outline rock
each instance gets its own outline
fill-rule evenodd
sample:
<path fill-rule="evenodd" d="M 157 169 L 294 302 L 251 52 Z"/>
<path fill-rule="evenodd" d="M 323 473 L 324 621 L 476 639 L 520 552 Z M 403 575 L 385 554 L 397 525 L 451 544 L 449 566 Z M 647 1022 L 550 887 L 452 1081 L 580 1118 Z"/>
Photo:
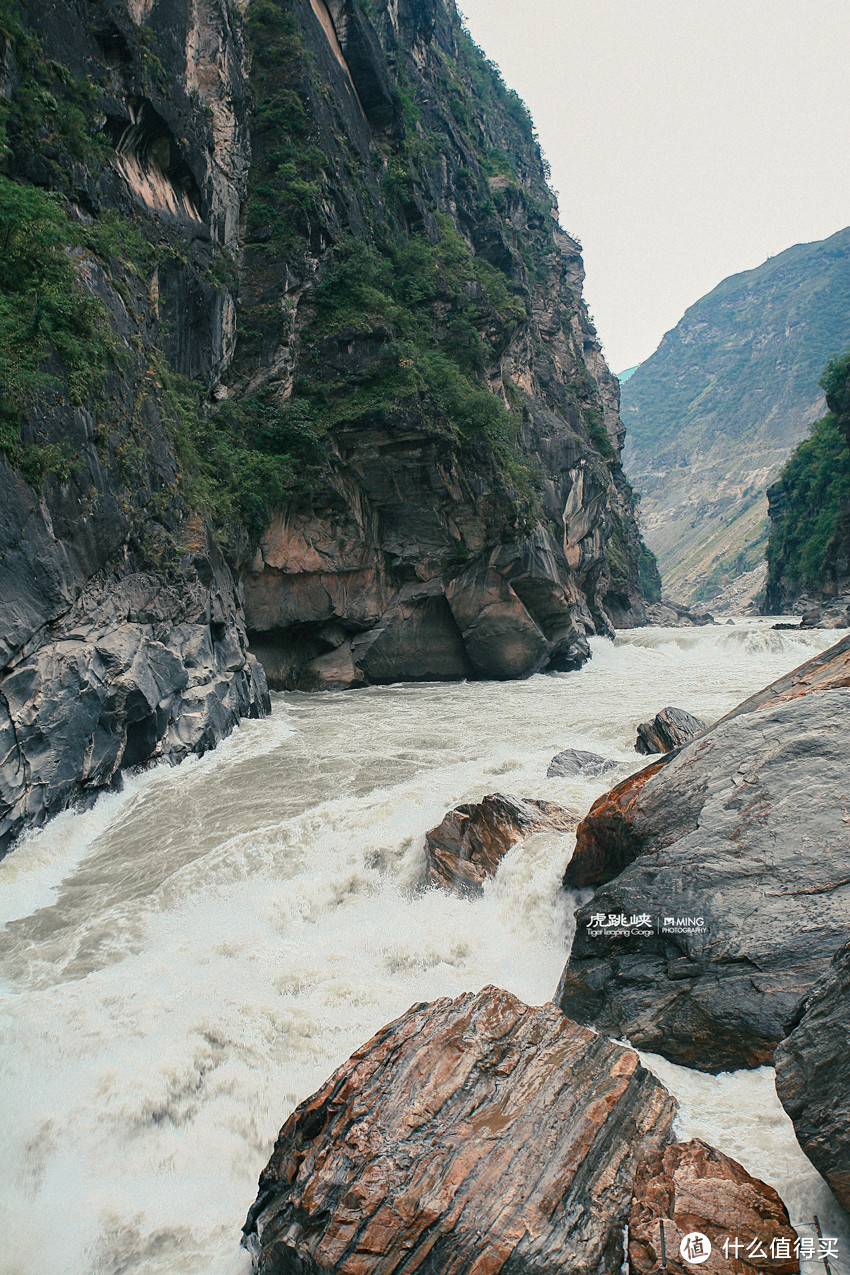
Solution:
<path fill-rule="evenodd" d="M 697 1139 L 650 1152 L 638 1165 L 629 1225 L 629 1258 L 631 1275 L 653 1275 L 661 1269 L 661 1226 L 663 1220 L 668 1272 L 672 1275 L 690 1275 L 696 1267 L 679 1257 L 682 1238 L 697 1231 L 709 1238 L 713 1254 L 701 1267 L 714 1275 L 750 1275 L 755 1272 L 770 1271 L 785 1275 L 793 1275 L 800 1270 L 796 1256 L 771 1258 L 771 1241 L 786 1241 L 791 1255 L 797 1236 L 790 1224 L 788 1212 L 775 1190 L 747 1173 L 738 1162 Z M 766 1257 L 747 1257 L 748 1246 L 755 1255 L 754 1243 L 761 1245 Z M 722 1246 L 725 1240 L 741 1242 L 742 1248 L 730 1247 L 728 1259 Z"/>
<path fill-rule="evenodd" d="M 503 679 L 524 677 L 541 670 L 547 664 L 550 648 L 542 630 L 529 613 L 507 580 L 493 566 L 482 564 L 465 573 L 448 586 L 447 598 L 470 659 L 480 676 Z"/>
<path fill-rule="evenodd" d="M 580 774 L 588 778 L 604 774 L 617 768 L 618 763 L 611 759 L 606 759 L 594 753 L 573 749 L 567 749 L 559 753 L 554 757 L 547 770 L 547 777 L 571 777 Z"/>
<path fill-rule="evenodd" d="M 346 641 L 334 650 L 315 658 L 298 671 L 296 685 L 298 690 L 315 691 L 347 690 L 367 685 L 366 677 L 354 663 L 351 641 Z"/>
<path fill-rule="evenodd" d="M 635 747 L 637 752 L 644 755 L 670 752 L 695 738 L 707 729 L 707 723 L 684 710 L 668 706 L 659 712 L 652 721 L 641 723 L 638 727 Z"/>
<path fill-rule="evenodd" d="M 538 831 L 573 831 L 579 822 L 577 817 L 554 803 L 536 800 L 519 800 L 499 794 L 483 797 L 481 802 L 461 805 L 448 813 L 440 825 L 426 833 L 426 884 L 440 886 L 460 895 L 480 894 L 485 879 L 494 875 L 504 855 L 519 841 Z"/>
<path fill-rule="evenodd" d="M 850 830 L 846 821 L 846 732 L 850 727 L 850 638 L 748 700 L 696 740 L 620 784 L 596 803 L 578 829 L 575 853 L 564 877 L 569 887 L 607 883 L 577 915 L 577 937 L 557 995 L 563 1010 L 578 1020 L 683 1064 L 713 1071 L 767 1063 L 850 928 Z M 621 927 L 589 927 L 590 918 L 650 915 L 649 937 L 632 937 Z"/>
<path fill-rule="evenodd" d="M 324 1275 L 332 1270 L 337 1275 L 426 1275 L 532 1275 L 555 1269 L 608 1273 L 621 1268 L 623 1226 L 628 1216 L 636 1163 L 668 1142 L 676 1102 L 641 1065 L 636 1054 L 568 1021 L 552 1005 L 531 1009 L 506 991 L 491 988 L 413 1007 L 355 1053 L 318 1092 L 299 1106 L 282 1128 L 245 1226 L 246 1242 L 255 1253 L 259 1275 Z"/>
<path fill-rule="evenodd" d="M 260 717 L 271 709 L 262 669 L 249 653 L 230 574 L 220 564 L 197 561 L 202 570 L 213 572 L 208 582 L 200 578 L 196 567 L 188 568 L 182 582 L 141 573 L 91 582 L 61 621 L 44 629 L 19 661 L 0 680 L 0 857 L 26 825 L 36 825 L 73 803 L 90 799 L 116 782 L 120 772 L 153 760 L 181 761 L 190 754 L 203 754 L 233 730 L 242 717 Z"/>
<path fill-rule="evenodd" d="M 364 679 L 377 684 L 404 681 L 433 681 L 462 680 L 475 677 L 475 671 L 467 653 L 462 636 L 446 598 L 442 581 L 434 580 L 422 585 L 409 585 L 402 588 L 375 628 L 353 640 L 351 648 L 353 659 Z"/>
<path fill-rule="evenodd" d="M 809 997 L 799 1022 L 776 1050 L 776 1087 L 779 1098 L 792 1120 L 800 1145 L 827 1182 L 843 1208 L 850 1213 L 850 1051 L 850 946 L 848 942 L 834 957 L 831 968 Z"/>
<path fill-rule="evenodd" d="M 699 611 L 680 603 L 664 597 L 661 602 L 648 604 L 647 609 L 648 617 L 651 623 L 664 627 L 684 627 L 703 626 L 717 623 L 714 616 L 705 611 Z"/>
<path fill-rule="evenodd" d="M 800 629 L 815 628 L 820 626 L 823 617 L 821 609 L 818 607 L 806 610 L 802 615 L 799 626 Z"/>

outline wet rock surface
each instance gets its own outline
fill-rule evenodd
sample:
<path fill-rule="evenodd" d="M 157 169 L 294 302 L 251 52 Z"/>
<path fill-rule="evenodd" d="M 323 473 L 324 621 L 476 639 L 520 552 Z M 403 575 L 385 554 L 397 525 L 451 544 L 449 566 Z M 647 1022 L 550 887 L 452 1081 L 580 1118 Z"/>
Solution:
<path fill-rule="evenodd" d="M 587 777 L 593 777 L 604 774 L 617 768 L 617 762 L 587 751 L 574 749 L 567 749 L 557 754 L 552 760 L 547 770 L 547 777 L 571 777 L 581 774 Z"/>
<path fill-rule="evenodd" d="M 461 895 L 479 895 L 486 879 L 494 875 L 504 855 L 518 842 L 534 833 L 543 831 L 570 832 L 578 826 L 579 818 L 555 803 L 539 800 L 520 800 L 499 794 L 483 797 L 482 802 L 464 804 L 449 812 L 438 826 L 427 832 L 425 841 L 426 863 L 425 880 L 428 885 L 436 885 Z"/>
<path fill-rule="evenodd" d="M 845 641 L 749 699 L 698 739 L 623 782 L 596 803 L 578 830 L 576 850 L 564 880 L 569 887 L 606 883 L 577 915 L 576 939 L 557 995 L 564 1012 L 610 1035 L 656 1051 L 677 1062 L 713 1071 L 771 1062 L 776 1044 L 787 1034 L 803 1001 L 826 970 L 850 927 L 850 830 L 846 818 L 846 731 L 850 728 L 849 641 Z M 647 938 L 589 924 L 599 916 L 650 915 L 652 932 Z"/>
<path fill-rule="evenodd" d="M 718 1275 L 749 1275 L 753 1272 L 769 1271 L 792 1275 L 800 1270 L 796 1256 L 772 1256 L 771 1241 L 785 1242 L 774 1246 L 773 1253 L 793 1255 L 796 1233 L 790 1225 L 787 1209 L 774 1189 L 749 1174 L 738 1162 L 697 1139 L 652 1152 L 638 1166 L 629 1225 L 629 1258 L 632 1275 L 655 1275 L 662 1267 L 661 1228 L 663 1224 L 667 1266 L 670 1275 L 689 1275 L 697 1267 L 681 1258 L 680 1246 L 685 1236 L 697 1231 L 708 1237 L 712 1247 L 711 1256 L 697 1268 Z M 731 1240 L 728 1258 L 722 1244 Z"/>
<path fill-rule="evenodd" d="M 668 706 L 662 710 L 650 721 L 641 723 L 637 729 L 636 751 L 643 755 L 667 753 L 685 744 L 707 729 L 707 723 L 684 710 Z"/>
<path fill-rule="evenodd" d="M 800 1022 L 776 1050 L 776 1089 L 781 1102 L 792 1119 L 800 1145 L 827 1182 L 843 1208 L 850 1213 L 850 1016 L 850 944 L 846 944 L 836 955 L 829 971 L 807 1000 Z"/>
<path fill-rule="evenodd" d="M 707 611 L 703 611 L 672 600 L 668 598 L 663 598 L 660 602 L 652 603 L 647 606 L 647 614 L 651 623 L 664 627 L 699 627 L 717 623 L 715 617 Z"/>
<path fill-rule="evenodd" d="M 428 1275 L 530 1275 L 562 1267 L 605 1275 L 621 1267 L 623 1226 L 629 1214 L 636 1163 L 668 1141 L 676 1102 L 641 1065 L 636 1054 L 566 1020 L 553 1006 L 531 1009 L 504 990 L 489 989 L 415 1006 L 356 1052 L 314 1096 L 300 1105 L 282 1128 L 245 1227 L 261 1275 L 338 1273 L 360 1275 L 421 1272 Z"/>

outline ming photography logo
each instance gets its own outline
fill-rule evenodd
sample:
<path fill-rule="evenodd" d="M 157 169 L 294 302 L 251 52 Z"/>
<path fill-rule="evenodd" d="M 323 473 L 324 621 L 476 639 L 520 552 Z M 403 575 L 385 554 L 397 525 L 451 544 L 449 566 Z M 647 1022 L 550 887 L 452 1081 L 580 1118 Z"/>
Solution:
<path fill-rule="evenodd" d="M 594 913 L 587 919 L 587 929 L 590 937 L 651 937 L 656 934 L 668 935 L 677 934 L 703 934 L 708 932 L 704 917 L 673 914 L 669 914 L 653 917 L 651 913 Z"/>

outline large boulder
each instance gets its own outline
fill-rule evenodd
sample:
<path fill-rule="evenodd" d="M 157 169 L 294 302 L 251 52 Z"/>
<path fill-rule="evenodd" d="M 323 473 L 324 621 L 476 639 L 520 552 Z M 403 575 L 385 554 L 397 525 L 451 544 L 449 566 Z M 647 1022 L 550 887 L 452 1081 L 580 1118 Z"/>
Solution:
<path fill-rule="evenodd" d="M 778 1096 L 793 1122 L 800 1145 L 826 1180 L 842 1207 L 850 1213 L 850 1019 L 850 946 L 849 942 L 836 955 L 828 973 L 809 997 L 799 1023 L 776 1050 L 776 1085 Z"/>
<path fill-rule="evenodd" d="M 846 737 L 850 726 L 850 644 L 847 640 L 752 698 L 696 740 L 624 782 L 596 803 L 578 830 L 576 852 L 564 880 L 570 887 L 607 883 L 577 915 L 576 939 L 558 994 L 559 1003 L 570 1016 L 678 1062 L 712 1071 L 769 1063 L 803 1002 L 850 931 L 850 830 L 846 821 L 847 787 Z M 631 916 L 649 919 L 636 927 L 612 922 Z"/>
<path fill-rule="evenodd" d="M 629 1225 L 629 1256 L 631 1275 L 655 1275 L 662 1267 L 661 1230 L 662 1226 L 668 1275 L 691 1275 L 694 1265 L 683 1260 L 679 1251 L 684 1238 L 696 1232 L 707 1237 L 711 1245 L 711 1257 L 697 1264 L 712 1275 L 750 1275 L 767 1270 L 782 1275 L 793 1275 L 800 1270 L 798 1260 L 793 1254 L 797 1236 L 789 1221 L 787 1209 L 774 1189 L 749 1174 L 738 1162 L 697 1139 L 652 1151 L 638 1166 Z"/>
<path fill-rule="evenodd" d="M 484 797 L 480 803 L 463 804 L 450 811 L 439 825 L 426 833 L 426 882 L 430 885 L 438 885 L 464 897 L 481 893 L 484 880 L 494 875 L 504 855 L 520 840 L 538 831 L 574 831 L 579 821 L 577 817 L 555 803 L 534 799 L 519 800 L 499 793 Z"/>
<path fill-rule="evenodd" d="M 508 992 L 492 988 L 413 1007 L 354 1054 L 317 1093 L 300 1105 L 282 1128 L 244 1229 L 261 1275 L 396 1275 L 532 1275 L 563 1269 L 606 1275 L 619 1269 L 637 1162 L 669 1141 L 676 1103 L 631 1051 L 567 1020 L 553 1005 L 531 1009 Z"/>
<path fill-rule="evenodd" d="M 651 721 L 641 723 L 637 728 L 636 751 L 643 755 L 667 753 L 691 741 L 707 729 L 707 723 L 684 710 L 669 706 L 660 711 Z"/>

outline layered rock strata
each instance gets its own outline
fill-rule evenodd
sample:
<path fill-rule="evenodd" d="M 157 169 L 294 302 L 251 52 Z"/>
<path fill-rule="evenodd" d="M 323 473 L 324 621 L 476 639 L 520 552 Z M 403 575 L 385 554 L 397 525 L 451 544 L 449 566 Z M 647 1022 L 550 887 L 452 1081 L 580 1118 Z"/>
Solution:
<path fill-rule="evenodd" d="M 690 1275 L 695 1265 L 681 1257 L 681 1246 L 685 1237 L 696 1232 L 709 1238 L 712 1255 L 697 1264 L 713 1275 L 751 1275 L 755 1272 L 772 1271 L 780 1275 L 793 1275 L 801 1269 L 794 1251 L 797 1235 L 790 1223 L 787 1209 L 774 1189 L 749 1174 L 738 1162 L 696 1138 L 688 1142 L 672 1144 L 647 1156 L 638 1167 L 629 1224 L 629 1259 L 631 1275 L 653 1275 L 662 1269 L 662 1252 L 670 1275 Z M 664 1250 L 660 1232 L 664 1227 Z"/>
<path fill-rule="evenodd" d="M 623 1235 L 637 1162 L 668 1142 L 676 1103 L 630 1051 L 566 1020 L 555 1007 L 529 1008 L 505 991 L 489 989 L 417 1006 L 383 1029 L 292 1114 L 281 1131 L 244 1229 L 262 1275 L 299 1271 L 304 1275 L 384 1273 L 527 1275 L 557 1268 L 600 1273 L 619 1270 L 623 1259 Z"/>
<path fill-rule="evenodd" d="M 800 1021 L 776 1050 L 776 1087 L 780 1100 L 793 1121 L 800 1145 L 826 1180 L 842 1207 L 850 1213 L 850 1051 L 850 944 L 846 944 L 834 957 L 831 968 L 806 1001 Z"/>
<path fill-rule="evenodd" d="M 578 817 L 552 802 L 531 799 L 519 800 L 499 794 L 483 797 L 481 802 L 461 805 L 448 813 L 440 824 L 426 833 L 425 846 L 426 863 L 425 880 L 428 885 L 436 885 L 463 896 L 480 894 L 485 880 L 494 875 L 503 857 L 515 844 L 536 832 L 571 832 L 578 826 Z"/>
<path fill-rule="evenodd" d="M 850 640 L 846 640 L 756 695 L 694 741 L 622 783 L 598 801 L 578 830 L 575 854 L 564 879 L 567 886 L 603 885 L 578 915 L 575 942 L 557 997 L 570 1016 L 679 1062 L 712 1071 L 771 1062 L 776 1044 L 787 1034 L 803 1001 L 826 970 L 850 925 L 850 832 L 846 817 L 846 732 L 850 724 Z M 649 936 L 633 935 L 627 928 L 590 925 L 593 917 L 649 915 Z"/>

